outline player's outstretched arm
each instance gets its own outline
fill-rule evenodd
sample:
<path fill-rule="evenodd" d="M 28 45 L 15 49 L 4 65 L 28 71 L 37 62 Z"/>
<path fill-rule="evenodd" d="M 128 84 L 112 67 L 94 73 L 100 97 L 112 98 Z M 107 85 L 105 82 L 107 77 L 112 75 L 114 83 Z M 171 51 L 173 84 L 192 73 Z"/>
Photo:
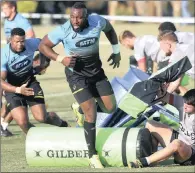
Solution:
<path fill-rule="evenodd" d="M 116 33 L 114 29 L 108 20 L 106 20 L 107 24 L 106 22 L 106 26 L 104 30 L 103 30 L 105 34 L 112 46 L 113 52 L 110 57 L 109 56 L 108 62 L 112 60 L 113 61 L 109 64 L 112 66 L 113 64 L 113 68 L 117 67 L 118 68 L 120 64 L 121 57 L 120 52 L 120 48 L 118 43 L 118 39 Z"/>
<path fill-rule="evenodd" d="M 55 61 L 56 61 L 58 54 L 52 49 L 55 45 L 48 39 L 48 35 L 46 35 L 41 41 L 38 48 L 40 52 L 46 56 L 47 57 Z"/>
<path fill-rule="evenodd" d="M 178 88 L 181 82 L 183 76 L 181 76 L 181 77 L 174 81 L 170 83 L 168 88 L 167 91 L 167 92 L 172 93 Z"/>

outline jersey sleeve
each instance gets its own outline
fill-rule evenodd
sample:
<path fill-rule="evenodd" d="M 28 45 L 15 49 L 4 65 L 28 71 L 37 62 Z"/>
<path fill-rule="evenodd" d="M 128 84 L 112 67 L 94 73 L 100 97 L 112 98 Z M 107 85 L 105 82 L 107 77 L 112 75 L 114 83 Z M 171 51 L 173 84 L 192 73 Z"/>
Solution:
<path fill-rule="evenodd" d="M 64 31 L 62 26 L 60 26 L 58 27 L 49 33 L 48 34 L 48 39 L 55 45 L 59 43 L 63 40 Z"/>
<path fill-rule="evenodd" d="M 31 39 L 26 39 L 28 45 L 30 45 L 30 47 L 32 50 L 33 51 L 38 51 L 38 47 L 40 43 L 41 39 L 37 38 L 29 38 Z"/>
<path fill-rule="evenodd" d="M 101 30 L 107 30 L 111 27 L 107 25 L 107 21 L 104 17 L 100 16 L 99 17 Z"/>
<path fill-rule="evenodd" d="M 22 20 L 20 25 L 23 30 L 24 28 L 25 33 L 26 32 L 31 29 L 32 29 L 32 25 L 30 23 L 26 18 L 21 18 L 24 20 Z"/>
<path fill-rule="evenodd" d="M 93 14 L 92 14 L 89 16 L 91 21 L 95 22 L 102 31 L 104 30 L 108 30 L 110 28 L 106 28 L 110 26 L 107 25 L 107 20 L 103 17 L 95 13 Z"/>
<path fill-rule="evenodd" d="M 5 53 L 5 49 L 3 49 L 5 48 L 1 49 L 1 72 L 6 71 L 7 71 L 7 59 Z"/>
<path fill-rule="evenodd" d="M 185 53 L 179 49 L 175 49 L 177 50 L 173 53 L 171 55 L 169 58 L 169 63 L 173 63 L 185 57 Z"/>
<path fill-rule="evenodd" d="M 137 61 L 138 61 L 142 60 L 145 56 L 144 50 L 145 48 L 144 42 L 140 42 L 142 41 L 140 40 L 135 44 L 134 49 L 134 56 Z"/>

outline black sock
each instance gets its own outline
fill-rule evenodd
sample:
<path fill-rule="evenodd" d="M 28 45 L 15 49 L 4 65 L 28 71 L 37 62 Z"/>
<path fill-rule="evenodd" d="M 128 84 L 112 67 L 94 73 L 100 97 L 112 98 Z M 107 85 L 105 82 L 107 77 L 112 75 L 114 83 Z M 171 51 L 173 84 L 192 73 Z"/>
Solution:
<path fill-rule="evenodd" d="M 92 156 L 97 154 L 97 152 L 95 148 L 96 132 L 96 130 L 95 123 L 91 123 L 84 121 L 84 129 L 85 137 L 89 152 L 89 158 L 93 157 Z"/>
<path fill-rule="evenodd" d="M 144 167 L 148 167 L 149 166 L 145 157 L 143 158 L 141 158 L 139 159 L 143 166 Z"/>
<path fill-rule="evenodd" d="M 80 114 L 84 114 L 80 106 L 79 107 L 78 111 Z"/>
<path fill-rule="evenodd" d="M 68 123 L 67 122 L 62 120 L 62 122 L 60 126 L 58 127 L 68 127 Z"/>

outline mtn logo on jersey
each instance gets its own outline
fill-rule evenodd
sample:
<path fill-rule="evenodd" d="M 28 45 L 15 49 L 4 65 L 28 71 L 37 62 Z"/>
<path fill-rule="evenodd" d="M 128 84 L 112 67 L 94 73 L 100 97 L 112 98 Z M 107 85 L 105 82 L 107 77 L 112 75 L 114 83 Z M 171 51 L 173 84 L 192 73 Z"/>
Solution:
<path fill-rule="evenodd" d="M 78 47 L 87 47 L 92 45 L 96 43 L 98 39 L 97 37 L 89 37 L 91 38 L 87 38 L 80 41 L 75 44 L 77 48 Z"/>
<path fill-rule="evenodd" d="M 21 61 L 20 62 L 13 65 L 12 68 L 15 70 L 19 70 L 26 66 L 27 66 L 32 62 L 28 59 Z"/>

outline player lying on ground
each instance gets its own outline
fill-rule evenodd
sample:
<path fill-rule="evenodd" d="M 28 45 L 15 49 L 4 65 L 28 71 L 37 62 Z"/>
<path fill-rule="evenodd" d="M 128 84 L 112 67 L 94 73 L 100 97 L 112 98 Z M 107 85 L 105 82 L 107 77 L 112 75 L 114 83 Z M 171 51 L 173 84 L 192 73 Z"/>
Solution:
<path fill-rule="evenodd" d="M 187 91 L 183 97 L 177 95 L 173 95 L 168 93 L 161 99 L 164 101 L 176 107 L 179 111 L 180 125 L 179 131 L 176 131 L 166 125 L 153 121 L 147 122 L 146 126 L 149 130 L 154 138 L 153 144 L 156 145 L 159 143 L 165 148 L 158 151 L 148 157 L 143 158 L 139 158 L 134 162 L 130 162 L 129 165 L 130 168 L 137 168 L 150 166 L 151 164 L 165 160 L 172 156 L 174 157 L 174 162 L 181 165 L 195 165 L 195 89 L 190 89 L 192 90 Z"/>

